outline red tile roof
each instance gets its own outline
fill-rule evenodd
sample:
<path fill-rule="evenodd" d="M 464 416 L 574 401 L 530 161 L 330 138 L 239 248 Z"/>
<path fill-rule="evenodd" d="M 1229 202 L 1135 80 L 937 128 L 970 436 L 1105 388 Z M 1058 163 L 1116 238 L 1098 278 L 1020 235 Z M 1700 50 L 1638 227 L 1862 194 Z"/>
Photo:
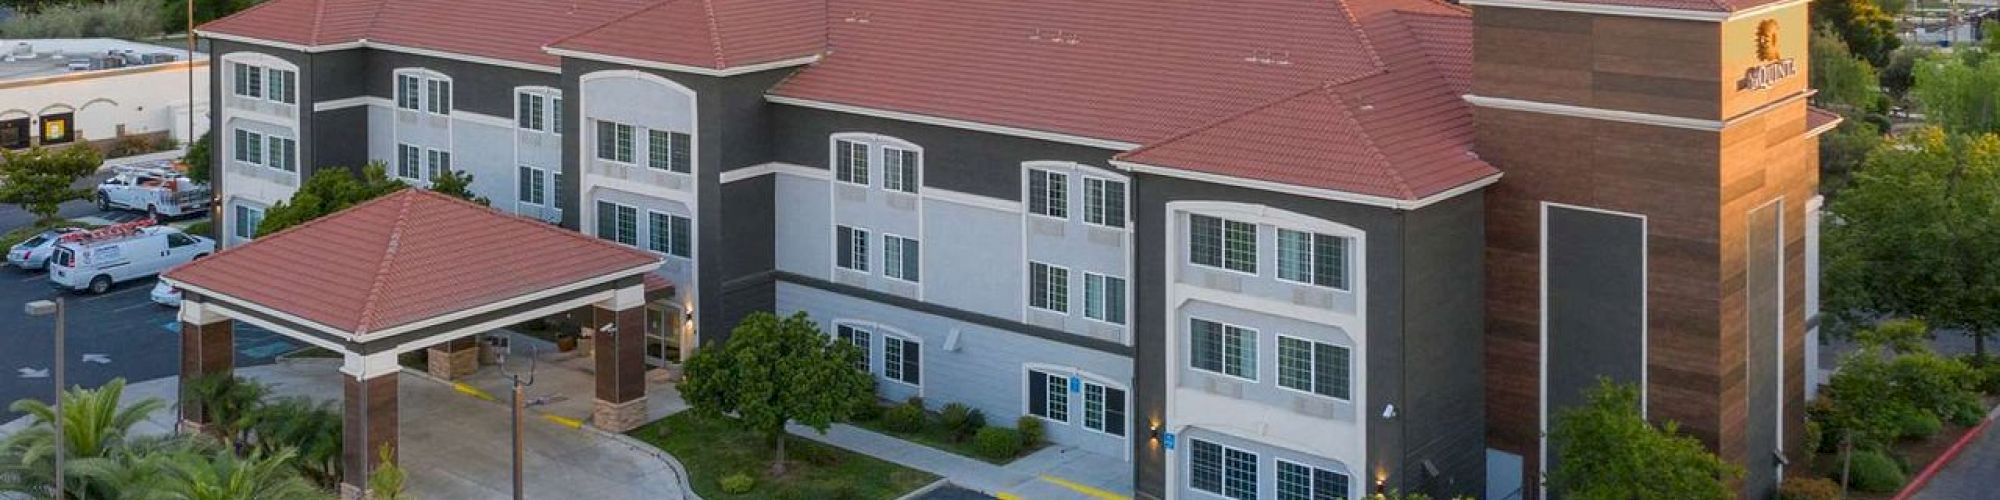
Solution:
<path fill-rule="evenodd" d="M 200 31 L 312 46 L 368 41 L 548 66 L 558 65 L 559 58 L 542 50 L 545 44 L 608 22 L 652 4 L 658 0 L 270 0 L 255 7 L 201 26 Z"/>
<path fill-rule="evenodd" d="M 662 259 L 649 253 L 414 187 L 378 198 L 172 270 L 164 278 L 252 303 L 344 331 L 361 335 L 588 280 L 658 265 Z"/>
<path fill-rule="evenodd" d="M 810 56 L 819 53 L 825 45 L 825 6 L 816 1 L 784 0 L 668 0 L 568 38 L 552 43 L 550 47 L 649 61 L 663 62 L 714 69 L 721 69 Z"/>

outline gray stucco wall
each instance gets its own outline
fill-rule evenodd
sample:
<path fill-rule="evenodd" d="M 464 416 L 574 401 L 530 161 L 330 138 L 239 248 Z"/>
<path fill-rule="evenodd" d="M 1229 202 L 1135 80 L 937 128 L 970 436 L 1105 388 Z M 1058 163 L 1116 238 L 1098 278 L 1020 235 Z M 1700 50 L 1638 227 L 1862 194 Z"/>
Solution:
<path fill-rule="evenodd" d="M 772 160 L 822 169 L 831 164 L 827 140 L 832 134 L 844 132 L 868 132 L 891 136 L 922 145 L 927 156 L 941 160 L 929 166 L 934 173 L 924 178 L 924 184 L 949 190 L 1019 202 L 1023 183 L 1021 165 L 1027 161 L 1049 160 L 1072 161 L 1109 169 L 1108 160 L 1116 151 L 993 134 L 787 105 L 775 105 L 771 108 L 777 133 L 772 135 Z"/>
<path fill-rule="evenodd" d="M 1748 379 L 1745 438 L 1746 447 L 1744 493 L 1747 498 L 1771 498 L 1776 494 L 1778 485 L 1775 457 L 1784 448 L 1778 427 L 1782 417 L 1779 407 L 1781 397 L 1782 331 L 1783 244 L 1781 224 L 1784 201 L 1779 201 L 1754 210 L 1750 213 L 1746 238 L 1749 255 L 1746 262 L 1747 370 Z"/>
<path fill-rule="evenodd" d="M 1484 191 L 1476 191 L 1405 214 L 1405 308 L 1404 343 L 1405 391 L 1398 406 L 1403 408 L 1406 462 L 1401 475 L 1405 491 L 1425 492 L 1436 498 L 1483 494 L 1485 473 L 1484 336 Z M 1429 477 L 1422 463 L 1429 459 L 1441 474 Z"/>
<path fill-rule="evenodd" d="M 1546 312 L 1546 422 L 1551 422 L 1563 409 L 1587 402 L 1586 394 L 1603 376 L 1619 384 L 1640 384 L 1644 373 L 1644 224 L 1639 218 L 1551 206 L 1546 209 Z M 1559 466 L 1553 453 L 1544 459 L 1549 471 Z"/>

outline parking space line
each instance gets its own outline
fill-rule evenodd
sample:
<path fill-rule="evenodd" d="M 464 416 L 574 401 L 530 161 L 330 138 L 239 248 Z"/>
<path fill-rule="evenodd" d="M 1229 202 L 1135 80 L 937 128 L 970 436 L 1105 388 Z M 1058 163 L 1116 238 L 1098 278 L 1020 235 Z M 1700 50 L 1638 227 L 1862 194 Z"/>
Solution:
<path fill-rule="evenodd" d="M 152 287 L 134 287 L 123 290 L 106 293 L 90 297 L 83 298 L 76 301 L 80 303 L 100 300 L 106 298 L 128 294 L 132 292 L 148 290 Z"/>

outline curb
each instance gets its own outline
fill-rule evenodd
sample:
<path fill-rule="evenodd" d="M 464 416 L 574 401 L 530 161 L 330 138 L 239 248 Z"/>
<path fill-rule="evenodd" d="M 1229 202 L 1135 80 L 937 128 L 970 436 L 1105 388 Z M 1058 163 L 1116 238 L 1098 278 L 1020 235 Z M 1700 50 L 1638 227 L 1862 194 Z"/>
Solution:
<path fill-rule="evenodd" d="M 1996 416 L 2000 416 L 2000 407 L 1996 407 L 1977 425 L 1965 433 L 1949 448 L 1935 459 L 1916 476 L 1900 491 L 1891 500 L 1907 500 L 1923 489 L 1931 479 L 1962 452 L 1973 441 L 1982 435 L 1993 423 Z"/>
<path fill-rule="evenodd" d="M 896 500 L 913 500 L 945 486 L 949 484 L 949 479 L 941 478 L 931 483 L 896 498 Z"/>

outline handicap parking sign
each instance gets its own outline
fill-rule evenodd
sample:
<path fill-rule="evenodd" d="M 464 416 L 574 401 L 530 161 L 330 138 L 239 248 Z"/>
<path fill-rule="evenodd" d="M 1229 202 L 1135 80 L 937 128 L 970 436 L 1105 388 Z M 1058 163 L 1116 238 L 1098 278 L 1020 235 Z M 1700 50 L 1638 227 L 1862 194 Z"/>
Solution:
<path fill-rule="evenodd" d="M 1070 376 L 1068 382 L 1068 391 L 1072 393 L 1081 392 L 1081 381 L 1079 376 Z"/>
<path fill-rule="evenodd" d="M 1175 449 L 1176 437 L 1175 433 L 1170 432 L 1162 433 L 1161 441 L 1166 450 L 1171 450 Z"/>

